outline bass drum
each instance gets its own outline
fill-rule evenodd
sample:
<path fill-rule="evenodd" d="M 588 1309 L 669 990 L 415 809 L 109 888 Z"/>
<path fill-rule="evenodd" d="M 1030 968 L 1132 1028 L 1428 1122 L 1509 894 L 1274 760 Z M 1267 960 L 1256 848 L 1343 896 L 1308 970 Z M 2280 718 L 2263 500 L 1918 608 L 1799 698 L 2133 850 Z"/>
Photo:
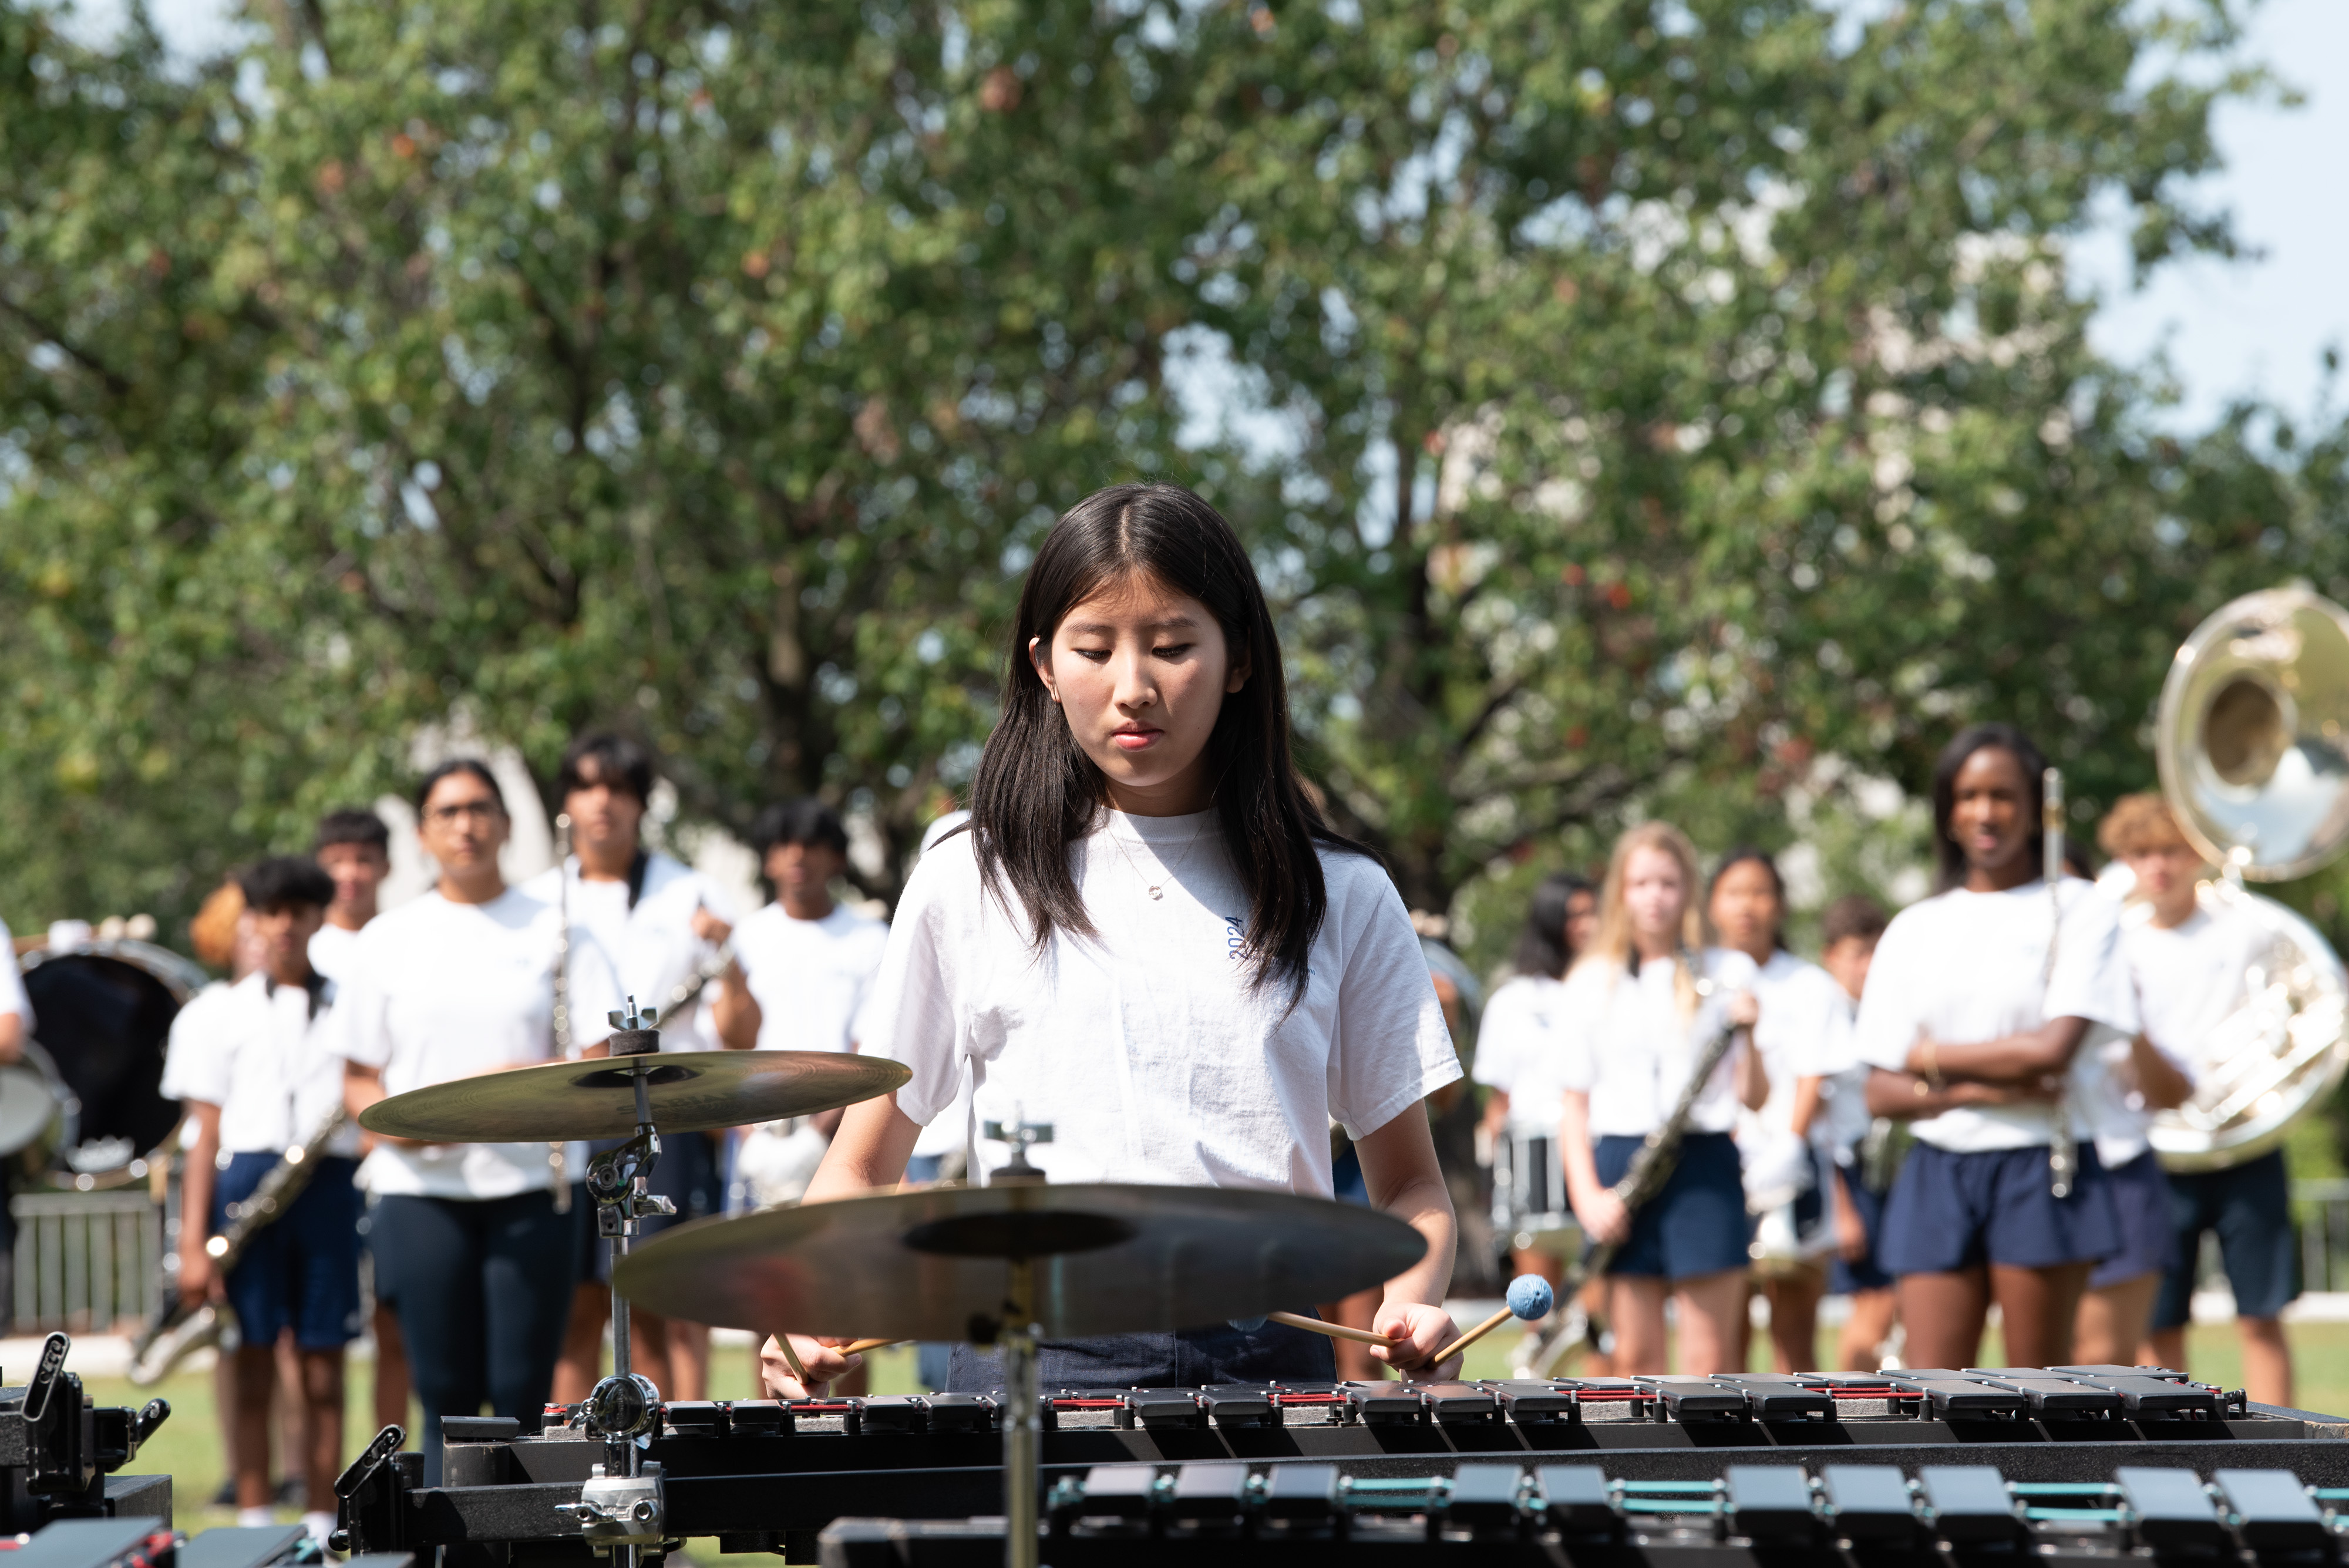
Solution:
<path fill-rule="evenodd" d="M 36 1018 L 35 1034 L 67 1090 L 57 1163 L 74 1177 L 97 1179 L 74 1185 L 111 1185 L 105 1179 L 126 1179 L 130 1162 L 163 1142 L 180 1120 L 179 1107 L 160 1091 L 171 1021 L 210 978 L 193 962 L 153 943 L 127 940 L 101 941 L 58 954 L 40 947 L 22 955 L 23 982 Z"/>

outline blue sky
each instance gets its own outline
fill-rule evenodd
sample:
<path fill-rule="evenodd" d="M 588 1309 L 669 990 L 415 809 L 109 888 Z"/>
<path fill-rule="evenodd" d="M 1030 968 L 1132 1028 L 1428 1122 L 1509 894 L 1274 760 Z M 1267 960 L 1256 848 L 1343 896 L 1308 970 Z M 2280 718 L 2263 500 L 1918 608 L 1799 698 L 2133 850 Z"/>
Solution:
<path fill-rule="evenodd" d="M 2101 351 L 2131 364 L 2166 354 L 2184 397 L 2165 421 L 2183 430 L 2202 426 L 2238 396 L 2263 397 L 2303 422 L 2327 410 L 2320 355 L 2329 344 L 2349 354 L 2349 0 L 2267 0 L 2253 11 L 2243 53 L 2269 67 L 2305 99 L 2297 109 L 2260 102 L 2223 109 L 2217 129 L 2227 168 L 2193 192 L 2199 204 L 2230 211 L 2248 255 L 2233 262 L 2199 260 L 2166 266 L 2141 291 L 2131 285 L 2122 237 L 2109 229 L 2084 237 L 2073 251 L 2073 286 L 2102 299 L 2092 334 Z M 150 0 L 159 26 L 176 48 L 204 53 L 229 42 L 225 0 Z M 77 7 L 93 24 L 121 13 L 122 0 L 80 0 Z"/>

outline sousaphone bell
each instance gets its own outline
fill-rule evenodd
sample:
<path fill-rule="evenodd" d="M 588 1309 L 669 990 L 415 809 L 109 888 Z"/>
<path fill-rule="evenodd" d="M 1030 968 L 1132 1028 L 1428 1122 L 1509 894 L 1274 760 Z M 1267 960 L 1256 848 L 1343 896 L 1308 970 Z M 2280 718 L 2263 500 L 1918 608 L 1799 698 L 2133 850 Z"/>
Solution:
<path fill-rule="evenodd" d="M 2294 1120 L 2329 1097 L 2349 1067 L 2349 981 L 2341 961 L 2313 926 L 2282 903 L 2248 892 L 2242 883 L 2304 877 L 2333 860 L 2349 843 L 2349 611 L 2303 588 L 2283 587 L 2240 597 L 2207 618 L 2178 651 L 2165 684 L 2158 719 L 2156 752 L 2163 790 L 2181 829 L 2196 849 L 2228 873 L 2199 892 L 2205 910 L 2246 922 L 2245 998 L 2206 1041 L 2198 1091 L 2182 1107 L 2158 1115 L 2149 1135 L 2166 1167 L 2179 1171 L 2219 1169 L 2245 1162 L 2280 1145 Z"/>

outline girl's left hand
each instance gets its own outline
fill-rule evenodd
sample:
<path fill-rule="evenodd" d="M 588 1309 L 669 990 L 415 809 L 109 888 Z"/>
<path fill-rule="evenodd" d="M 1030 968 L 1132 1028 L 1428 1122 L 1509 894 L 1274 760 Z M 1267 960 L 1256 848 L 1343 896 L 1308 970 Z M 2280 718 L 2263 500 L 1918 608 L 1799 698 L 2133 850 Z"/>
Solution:
<path fill-rule="evenodd" d="M 1397 1342 L 1393 1350 L 1373 1345 L 1369 1347 L 1370 1355 L 1392 1366 L 1408 1380 L 1445 1381 L 1456 1378 L 1465 1356 L 1458 1354 L 1439 1366 L 1428 1365 L 1436 1352 L 1459 1335 L 1453 1319 L 1439 1306 L 1417 1303 L 1389 1301 L 1381 1304 L 1374 1317 L 1372 1330 Z"/>
<path fill-rule="evenodd" d="M 1758 1002 L 1753 992 L 1741 991 L 1733 993 L 1728 998 L 1724 1005 L 1725 1015 L 1731 1024 L 1737 1027 L 1752 1028 L 1757 1021 L 1759 1014 Z"/>

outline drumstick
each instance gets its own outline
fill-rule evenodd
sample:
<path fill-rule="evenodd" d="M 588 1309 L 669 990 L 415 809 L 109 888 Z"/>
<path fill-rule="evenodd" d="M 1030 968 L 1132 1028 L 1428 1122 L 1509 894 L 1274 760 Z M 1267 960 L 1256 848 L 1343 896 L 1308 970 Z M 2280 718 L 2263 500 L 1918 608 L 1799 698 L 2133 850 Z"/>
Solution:
<path fill-rule="evenodd" d="M 866 1338 L 854 1341 L 841 1348 L 841 1353 L 843 1356 L 859 1355 L 865 1352 L 898 1344 L 908 1343 L 908 1341 L 886 1338 Z"/>
<path fill-rule="evenodd" d="M 1336 1338 L 1341 1338 L 1391 1349 L 1394 1348 L 1395 1342 L 1388 1336 L 1317 1319 L 1284 1312 L 1272 1312 L 1266 1314 L 1267 1320 Z"/>
<path fill-rule="evenodd" d="M 1431 1364 L 1440 1366 L 1515 1316 L 1530 1322 L 1547 1315 L 1554 1304 L 1553 1293 L 1547 1281 L 1537 1275 L 1526 1274 L 1513 1280 L 1506 1293 L 1506 1304 L 1499 1311 L 1437 1352 Z"/>

